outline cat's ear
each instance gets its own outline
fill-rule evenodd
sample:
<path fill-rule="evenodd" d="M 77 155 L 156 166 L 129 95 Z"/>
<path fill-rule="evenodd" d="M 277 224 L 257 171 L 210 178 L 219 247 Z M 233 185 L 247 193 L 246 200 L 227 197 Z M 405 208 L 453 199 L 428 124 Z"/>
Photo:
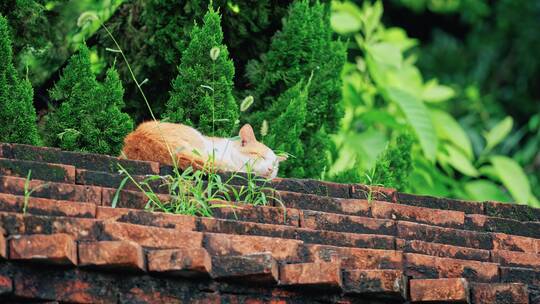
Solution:
<path fill-rule="evenodd" d="M 249 143 L 257 140 L 256 139 L 253 129 L 250 124 L 246 124 L 240 129 L 239 133 L 240 139 L 241 137 L 241 142 L 242 146 L 244 146 Z"/>

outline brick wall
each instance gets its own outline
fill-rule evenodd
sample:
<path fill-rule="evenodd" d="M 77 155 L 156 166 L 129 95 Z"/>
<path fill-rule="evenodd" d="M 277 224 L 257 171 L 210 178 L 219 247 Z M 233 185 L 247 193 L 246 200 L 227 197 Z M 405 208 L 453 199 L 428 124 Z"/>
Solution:
<path fill-rule="evenodd" d="M 312 180 L 276 179 L 272 182 L 285 207 L 273 202 L 271 206 L 258 207 L 239 205 L 234 209 L 216 209 L 213 219 L 144 211 L 145 197 L 132 186 L 121 192 L 117 209 L 109 206 L 122 177 L 116 173 L 118 161 L 137 177 L 169 172 L 170 168 L 155 163 L 120 160 L 114 157 L 66 152 L 57 149 L 0 143 L 0 302 L 5 303 L 189 303 L 403 303 L 407 302 L 490 303 L 540 303 L 540 210 L 524 206 L 489 202 L 470 202 L 406 194 L 383 188 L 371 189 L 375 200 L 365 200 L 369 189 L 364 185 L 327 183 Z M 33 193 L 23 214 L 25 176 L 32 169 L 32 188 L 47 184 Z"/>

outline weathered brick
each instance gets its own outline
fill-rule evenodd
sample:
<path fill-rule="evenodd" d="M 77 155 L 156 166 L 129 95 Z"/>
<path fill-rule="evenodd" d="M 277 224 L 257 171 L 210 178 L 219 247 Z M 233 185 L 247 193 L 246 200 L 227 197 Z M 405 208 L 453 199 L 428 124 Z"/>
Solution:
<path fill-rule="evenodd" d="M 493 244 L 490 233 L 471 231 L 433 226 L 409 222 L 398 221 L 397 226 L 397 237 L 409 240 L 420 240 L 430 242 L 446 244 L 481 249 L 492 249 Z"/>
<path fill-rule="evenodd" d="M 129 160 L 98 154 L 84 153 L 65 151 L 59 149 L 47 147 L 40 147 L 17 144 L 12 144 L 10 148 L 9 158 L 13 158 L 23 160 L 28 160 L 51 163 L 55 163 L 71 165 L 83 169 L 88 169 L 113 173 L 119 170 L 118 164 L 121 164 L 131 174 L 159 174 L 159 164 L 154 162 Z"/>
<path fill-rule="evenodd" d="M 405 265 L 405 274 L 416 279 L 420 279 L 427 278 L 431 279 L 440 278 L 466 278 L 476 282 L 494 282 L 498 281 L 498 264 L 467 260 L 462 260 L 409 253 L 404 253 Z"/>
<path fill-rule="evenodd" d="M 278 261 L 291 262 L 296 262 L 300 261 L 300 249 L 301 241 L 266 237 L 254 236 L 221 234 L 211 233 L 205 233 L 205 247 L 211 255 L 246 255 L 264 252 L 270 252 L 273 258 Z"/>
<path fill-rule="evenodd" d="M 505 203 L 490 201 L 484 202 L 485 214 L 489 216 L 501 218 L 505 218 L 512 219 L 520 221 L 540 221 L 540 209 L 530 207 L 526 205 L 521 205 L 509 203 Z"/>
<path fill-rule="evenodd" d="M 372 234 L 395 235 L 395 225 L 394 221 L 390 220 L 374 219 L 372 218 L 338 214 L 304 210 L 301 226 L 307 228 L 317 230 L 325 230 L 356 233 L 367 234 Z"/>
<path fill-rule="evenodd" d="M 375 269 L 402 269 L 403 265 L 402 251 L 356 248 L 338 247 L 334 246 L 320 245 L 305 245 L 305 246 L 307 258 L 312 262 L 327 261 L 327 262 L 337 258 L 337 259 L 341 260 L 341 266 L 345 269 L 349 270 L 354 269 L 372 270 Z"/>
<path fill-rule="evenodd" d="M 6 259 L 8 258 L 7 245 L 6 232 L 0 225 L 0 258 L 2 259 Z"/>
<path fill-rule="evenodd" d="M 460 211 L 444 210 L 398 204 L 383 202 L 376 202 L 372 204 L 372 215 L 376 218 L 382 218 L 400 220 L 423 223 L 436 226 L 440 226 L 462 228 L 464 224 L 465 214 Z"/>
<path fill-rule="evenodd" d="M 119 291 L 115 288 L 117 279 L 98 273 L 87 272 L 74 269 L 57 268 L 44 270 L 39 268 L 26 268 L 15 269 L 14 282 L 14 294 L 24 299 L 32 299 L 44 301 L 58 301 L 62 303 L 84 303 L 107 304 L 116 304 L 118 300 L 116 295 Z"/>
<path fill-rule="evenodd" d="M 527 285 L 517 283 L 503 284 L 497 284 L 493 283 L 489 284 L 485 283 L 473 283 L 471 287 L 471 296 L 473 304 L 503 304 L 507 303 L 520 304 L 529 304 L 529 299 Z"/>
<path fill-rule="evenodd" d="M 459 302 L 470 303 L 469 290 L 469 285 L 466 279 L 460 278 L 453 278 L 449 279 L 445 278 L 443 279 L 414 279 L 410 280 L 410 297 L 412 302 Z"/>
<path fill-rule="evenodd" d="M 5 294 L 10 294 L 13 290 L 13 283 L 10 277 L 2 275 L 0 275 L 0 296 L 7 295 Z"/>
<path fill-rule="evenodd" d="M 296 229 L 296 239 L 300 240 L 307 244 L 319 244 L 346 247 L 348 247 L 382 249 L 395 249 L 395 238 L 392 236 L 368 234 L 362 234 L 339 232 L 321 230 L 303 229 Z"/>
<path fill-rule="evenodd" d="M 268 185 L 268 186 L 280 191 L 286 191 L 302 193 L 309 194 L 314 194 L 320 196 L 332 197 L 341 198 L 349 198 L 349 185 L 345 184 L 341 184 L 329 182 L 323 182 L 318 180 L 306 179 L 299 179 L 289 178 L 285 179 L 279 178 L 274 178 Z"/>
<path fill-rule="evenodd" d="M 213 217 L 223 219 L 270 224 L 285 225 L 298 227 L 300 219 L 299 211 L 295 209 L 279 207 L 263 206 L 255 206 L 243 204 L 236 204 L 229 208 L 226 207 L 213 209 Z M 218 202 L 221 204 L 231 204 L 226 202 Z"/>
<path fill-rule="evenodd" d="M 30 197 L 27 202 L 26 209 L 27 213 L 36 215 L 59 216 L 94 218 L 96 213 L 96 205 L 93 203 L 80 203 L 68 201 L 64 201 Z M 2 193 L 0 193 L 0 211 L 13 212 L 23 212 L 25 203 L 25 197 Z"/>
<path fill-rule="evenodd" d="M 72 201 L 79 202 L 86 202 L 99 204 L 101 201 L 101 188 L 97 187 L 76 185 L 63 183 L 46 182 L 38 180 L 31 180 L 28 188 L 33 190 L 32 197 L 38 197 L 51 199 Z M 0 192 L 15 195 L 25 195 L 25 185 L 26 179 L 17 177 L 5 176 L 0 176 Z"/>
<path fill-rule="evenodd" d="M 489 250 L 478 249 L 434 243 L 417 240 L 408 241 L 410 240 L 396 239 L 396 249 L 409 253 L 416 253 L 440 257 L 444 257 L 467 260 L 490 261 L 490 254 Z"/>
<path fill-rule="evenodd" d="M 377 186 L 370 186 L 359 184 L 351 184 L 351 198 L 360 199 L 367 199 L 379 201 L 394 202 L 396 201 L 396 189 Z"/>
<path fill-rule="evenodd" d="M 172 214 L 157 212 L 152 212 L 140 210 L 135 210 L 123 208 L 98 207 L 97 219 L 103 219 L 114 220 L 118 222 L 165 228 L 171 228 L 184 231 L 192 231 L 196 229 L 196 217 L 192 216 Z"/>
<path fill-rule="evenodd" d="M 503 218 L 498 218 L 481 215 L 467 215 L 465 220 L 467 229 L 480 231 L 497 232 L 515 235 L 537 238 L 540 238 L 540 222 L 523 222 L 521 221 Z"/>
<path fill-rule="evenodd" d="M 527 284 L 530 286 L 540 286 L 540 272 L 539 270 L 523 268 L 519 267 L 510 267 L 500 266 L 500 272 L 501 282 L 506 283 L 520 283 Z"/>
<path fill-rule="evenodd" d="M 279 284 L 283 286 L 298 286 L 324 288 L 341 288 L 342 284 L 340 264 L 338 260 L 335 261 L 327 262 L 303 263 L 297 264 L 285 264 L 280 266 L 279 277 Z"/>
<path fill-rule="evenodd" d="M 373 295 L 381 295 L 385 297 L 392 297 L 406 299 L 407 295 L 407 281 L 401 270 L 348 270 L 343 272 L 343 286 L 344 292 L 348 294 Z"/>
<path fill-rule="evenodd" d="M 146 195 L 139 190 L 135 191 L 131 190 L 121 190 L 117 200 L 116 207 L 120 208 L 141 209 L 145 209 L 149 199 Z M 102 199 L 101 206 L 112 206 L 112 203 L 118 189 L 104 187 L 106 188 L 102 188 Z M 157 195 L 161 201 L 170 201 L 170 196 L 166 194 L 157 194 Z"/>
<path fill-rule="evenodd" d="M 224 233 L 229 234 L 252 235 L 270 237 L 290 239 L 294 239 L 296 234 L 294 227 L 289 226 L 243 222 L 232 220 L 226 220 L 211 218 L 200 218 L 198 224 L 197 230 L 205 232 Z"/>
<path fill-rule="evenodd" d="M 212 278 L 220 280 L 237 280 L 244 283 L 277 283 L 279 279 L 278 276 L 278 266 L 275 259 L 272 257 L 271 253 L 260 253 L 256 254 L 235 256 L 218 256 L 213 258 Z"/>
<path fill-rule="evenodd" d="M 79 266 L 89 266 L 114 269 L 119 268 L 137 270 L 144 270 L 144 259 L 142 247 L 135 243 L 127 241 L 101 241 L 97 242 L 82 242 L 78 244 L 79 262 Z"/>
<path fill-rule="evenodd" d="M 363 216 L 369 216 L 370 206 L 369 202 L 367 200 L 355 199 L 344 199 L 297 193 L 291 192 L 279 191 L 278 196 L 281 201 L 286 207 L 304 210 L 309 210 L 356 215 Z"/>
<path fill-rule="evenodd" d="M 19 260 L 26 260 L 39 261 L 56 264 L 75 265 L 77 264 L 77 246 L 72 237 L 66 234 L 55 234 L 51 235 L 42 235 L 20 236 L 10 240 L 10 251 L 9 255 L 10 259 Z"/>
<path fill-rule="evenodd" d="M 397 194 L 397 202 L 402 204 L 425 207 L 430 208 L 437 209 L 450 210 L 461 211 L 467 214 L 484 214 L 484 206 L 482 203 L 470 202 L 460 200 L 444 198 L 440 198 L 428 196 L 422 196 L 398 192 Z"/>
<path fill-rule="evenodd" d="M 155 272 L 165 273 L 169 275 L 176 276 L 190 277 L 199 276 L 208 276 L 212 270 L 212 261 L 207 251 L 203 248 L 191 248 L 189 249 L 174 249 L 152 250 L 147 253 L 148 267 L 148 271 Z"/>
<path fill-rule="evenodd" d="M 518 251 L 532 253 L 537 253 L 537 248 L 536 243 L 538 240 L 536 239 L 525 237 L 500 233 L 492 233 L 493 245 L 493 250 L 503 250 Z"/>
<path fill-rule="evenodd" d="M 510 266 L 540 269 L 540 254 L 519 252 L 502 250 L 492 250 L 492 261 L 500 264 L 506 266 Z"/>
<path fill-rule="evenodd" d="M 87 185 L 104 187 L 113 188 L 118 188 L 126 176 L 118 174 L 97 171 L 82 169 L 76 169 L 76 183 L 80 185 Z M 124 184 L 124 189 L 129 190 L 138 190 L 138 188 L 134 185 L 130 179 Z M 133 175 L 132 177 L 138 182 L 143 181 L 145 177 Z M 162 188 L 160 194 L 166 189 Z M 155 191 L 160 191 L 156 186 Z"/>
<path fill-rule="evenodd" d="M 110 222 L 105 222 L 103 225 L 103 240 L 119 240 L 132 241 L 144 247 L 165 249 L 170 248 L 200 248 L 202 245 L 203 234 L 198 232 L 184 231 L 173 229 L 161 228 L 122 223 Z"/>
<path fill-rule="evenodd" d="M 0 158 L 0 175 L 26 178 L 31 170 L 31 178 L 47 181 L 67 183 L 75 183 L 75 167 L 67 165 L 58 164 L 54 164 L 32 161 L 19 160 Z"/>

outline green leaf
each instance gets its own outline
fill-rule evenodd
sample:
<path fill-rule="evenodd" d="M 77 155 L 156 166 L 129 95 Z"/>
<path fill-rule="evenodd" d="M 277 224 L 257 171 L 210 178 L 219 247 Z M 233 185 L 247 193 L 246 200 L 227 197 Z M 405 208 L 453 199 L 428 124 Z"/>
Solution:
<path fill-rule="evenodd" d="M 389 88 L 384 94 L 387 99 L 398 104 L 401 109 L 404 113 L 407 120 L 412 127 L 419 139 L 423 151 L 426 158 L 432 161 L 435 159 L 437 149 L 438 141 L 432 121 L 431 121 L 427 107 L 419 100 L 405 91 L 395 88 Z"/>
<path fill-rule="evenodd" d="M 517 162 L 512 159 L 505 156 L 492 156 L 490 159 L 493 166 L 504 186 L 508 189 L 512 196 L 518 203 L 523 204 L 527 203 L 531 196 L 531 190 L 529 182 L 523 170 Z"/>
<path fill-rule="evenodd" d="M 469 159 L 473 159 L 473 154 L 472 145 L 470 140 L 463 129 L 460 125 L 452 116 L 447 113 L 443 111 L 437 110 L 431 110 L 431 116 L 435 131 L 439 139 L 447 140 L 452 143 L 456 146 L 463 150 L 465 154 Z"/>
<path fill-rule="evenodd" d="M 403 57 L 401 52 L 399 48 L 393 44 L 385 42 L 375 43 L 376 44 L 369 45 L 367 50 L 370 56 L 372 56 L 377 62 L 392 66 L 397 68 L 401 67 L 403 61 Z"/>
<path fill-rule="evenodd" d="M 443 85 L 439 85 L 436 80 L 429 80 L 424 86 L 422 94 L 422 99 L 427 102 L 431 102 L 436 103 L 445 101 L 455 96 L 455 92 L 452 88 Z"/>
<path fill-rule="evenodd" d="M 513 123 L 513 119 L 509 116 L 500 122 L 488 132 L 484 134 L 486 140 L 486 144 L 485 151 L 489 151 L 502 141 L 509 133 L 512 129 Z"/>
<path fill-rule="evenodd" d="M 465 184 L 464 188 L 468 195 L 470 195 L 471 199 L 478 201 L 486 201 L 490 200 L 504 202 L 510 202 L 511 198 L 496 184 L 491 181 L 487 180 L 474 180 L 476 181 L 471 181 Z"/>
<path fill-rule="evenodd" d="M 450 165 L 457 170 L 465 175 L 475 177 L 479 175 L 478 170 L 474 167 L 470 161 L 461 150 L 457 148 L 452 145 L 446 144 L 444 148 L 448 154 L 447 160 Z"/>
<path fill-rule="evenodd" d="M 361 26 L 361 22 L 358 18 L 346 11 L 334 11 L 331 16 L 330 21 L 332 29 L 336 32 L 340 34 L 347 34 L 356 32 L 360 30 Z"/>

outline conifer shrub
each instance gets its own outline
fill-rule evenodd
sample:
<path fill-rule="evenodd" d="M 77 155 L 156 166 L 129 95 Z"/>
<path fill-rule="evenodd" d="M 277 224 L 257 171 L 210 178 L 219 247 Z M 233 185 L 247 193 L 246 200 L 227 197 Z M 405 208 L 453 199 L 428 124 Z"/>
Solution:
<path fill-rule="evenodd" d="M 346 47 L 344 43 L 333 38 L 333 33 L 329 23 L 329 10 L 328 6 L 317 1 L 312 3 L 306 0 L 302 0 L 293 3 L 290 7 L 288 15 L 284 22 L 282 30 L 276 33 L 272 39 L 269 51 L 256 61 L 251 61 L 248 65 L 247 74 L 254 88 L 252 93 L 258 102 L 254 106 L 255 111 L 267 111 L 276 97 L 301 80 L 312 77 L 307 104 L 307 112 L 304 130 L 300 137 L 305 155 L 302 159 L 303 174 L 296 177 L 320 177 L 327 165 L 328 159 L 326 152 L 333 146 L 328 134 L 337 130 L 339 121 L 343 114 L 343 110 L 340 103 L 341 95 L 341 79 L 340 74 L 346 59 Z M 296 141 L 298 138 L 290 139 Z"/>
<path fill-rule="evenodd" d="M 173 82 L 170 99 L 167 103 L 167 111 L 165 115 L 170 121 L 190 125 L 195 127 L 204 134 L 216 136 L 230 136 L 235 126 L 235 122 L 238 118 L 238 106 L 233 95 L 233 88 L 234 66 L 226 46 L 222 44 L 223 36 L 220 23 L 221 19 L 220 15 L 210 7 L 204 18 L 203 26 L 195 26 L 191 32 L 191 41 L 183 53 L 178 75 Z"/>
<path fill-rule="evenodd" d="M 62 104 L 46 116 L 44 135 L 48 145 L 59 147 L 66 150 L 88 152 L 113 155 L 118 155 L 121 149 L 124 137 L 133 129 L 133 122 L 128 115 L 120 111 L 124 105 L 123 98 L 124 91 L 117 72 L 113 67 L 107 70 L 105 80 L 100 84 L 91 70 L 90 53 L 86 45 L 82 45 L 77 53 L 71 57 L 59 80 L 50 92 L 51 99 Z"/>
<path fill-rule="evenodd" d="M 33 106 L 33 90 L 28 80 L 21 80 L 18 76 L 13 64 L 12 42 L 10 36 L 7 20 L 0 14 L 0 121 L 3 125 L 0 128 L 0 142 L 20 143 L 38 145 L 41 143 L 37 129 L 36 121 L 37 119 L 35 110 Z"/>
<path fill-rule="evenodd" d="M 257 118 L 261 126 L 265 120 L 268 127 L 267 134 L 262 137 L 265 144 L 271 147 L 278 152 L 288 152 L 291 156 L 287 161 L 280 164 L 279 174 L 282 176 L 304 176 L 302 161 L 304 157 L 304 148 L 299 138 L 304 130 L 307 113 L 307 103 L 309 87 L 301 81 L 283 93 L 276 101 L 267 112 L 261 112 L 261 116 Z"/>

